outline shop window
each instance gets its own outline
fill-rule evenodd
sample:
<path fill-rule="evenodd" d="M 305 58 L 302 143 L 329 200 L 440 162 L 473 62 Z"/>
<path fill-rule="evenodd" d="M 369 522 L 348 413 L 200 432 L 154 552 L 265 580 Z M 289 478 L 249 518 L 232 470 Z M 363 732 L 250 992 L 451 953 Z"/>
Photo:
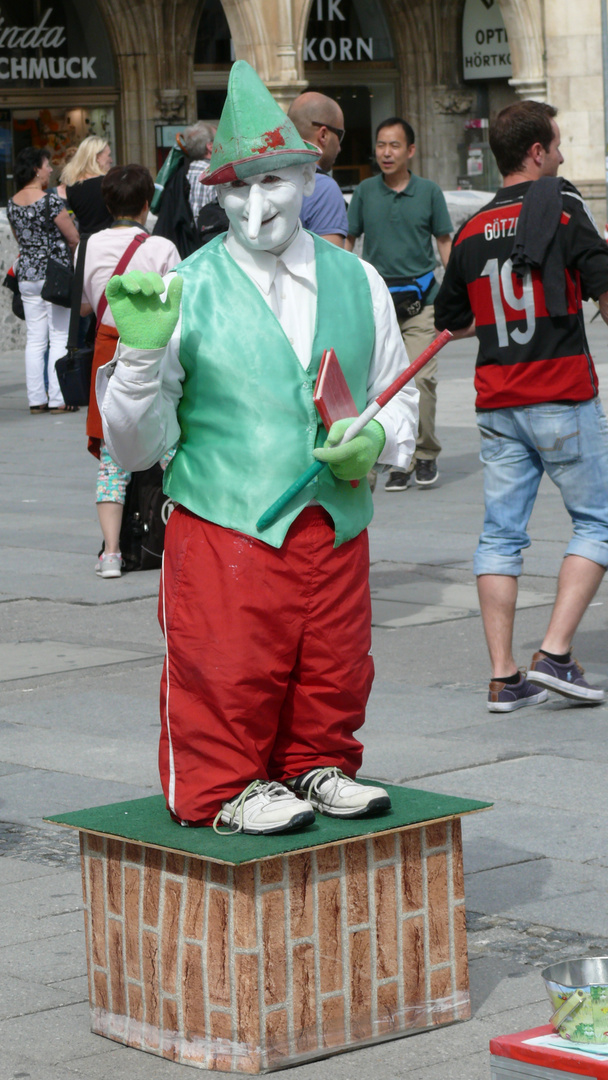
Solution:
<path fill-rule="evenodd" d="M 113 109 L 109 108 L 93 108 L 89 109 L 80 107 L 64 108 L 16 109 L 12 111 L 13 143 L 15 157 L 24 147 L 35 146 L 48 149 L 51 153 L 53 165 L 58 165 L 69 148 L 78 146 L 82 139 L 89 135 L 94 135 L 104 139 L 115 149 L 114 134 Z"/>
<path fill-rule="evenodd" d="M 395 115 L 395 82 L 397 75 L 391 36 L 381 0 L 312 0 L 304 49 L 305 75 L 309 81 L 309 87 L 336 99 L 344 112 L 346 136 L 333 169 L 333 175 L 344 191 L 348 191 L 372 174 L 375 168 L 374 135 L 377 124 L 388 116 Z"/>
<path fill-rule="evenodd" d="M 196 40 L 194 58 L 195 67 L 201 67 L 206 70 L 228 70 L 235 58 L 233 52 L 230 29 L 220 0 L 204 0 Z"/>
<path fill-rule="evenodd" d="M 5 205 L 7 198 L 14 194 L 10 164 L 22 149 L 32 146 L 49 149 L 54 170 L 51 185 L 56 184 L 70 149 L 79 145 L 83 138 L 89 135 L 95 135 L 107 141 L 115 153 L 114 110 L 110 107 L 55 107 L 6 110 L 0 112 L 0 163 L 3 167 L 0 171 L 0 205 Z"/>
<path fill-rule="evenodd" d="M 221 114 L 226 98 L 226 90 L 202 89 L 197 91 L 197 119 L 202 120 L 218 120 Z"/>

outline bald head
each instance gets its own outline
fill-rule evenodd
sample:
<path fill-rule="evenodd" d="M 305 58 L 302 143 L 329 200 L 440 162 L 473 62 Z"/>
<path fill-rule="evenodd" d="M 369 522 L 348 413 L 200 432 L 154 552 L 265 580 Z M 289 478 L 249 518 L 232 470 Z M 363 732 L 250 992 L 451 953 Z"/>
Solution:
<path fill-rule="evenodd" d="M 339 138 L 326 124 L 336 129 L 344 129 L 344 118 L 342 110 L 336 101 L 324 94 L 310 91 L 302 94 L 293 101 L 289 109 L 288 114 L 302 138 L 318 146 L 322 152 L 318 165 L 327 172 L 332 168 L 340 150 Z"/>

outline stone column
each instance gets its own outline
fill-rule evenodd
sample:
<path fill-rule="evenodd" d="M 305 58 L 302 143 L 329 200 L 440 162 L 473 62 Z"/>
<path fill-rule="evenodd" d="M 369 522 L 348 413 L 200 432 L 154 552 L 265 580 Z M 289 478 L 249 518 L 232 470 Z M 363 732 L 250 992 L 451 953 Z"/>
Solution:
<path fill-rule="evenodd" d="M 286 111 L 294 98 L 305 89 L 308 84 L 303 75 L 302 49 L 299 35 L 303 25 L 302 40 L 305 32 L 304 10 L 309 8 L 309 0 L 223 0 L 224 9 L 231 28 L 236 56 L 249 62 L 256 70 L 281 107 Z"/>
<path fill-rule="evenodd" d="M 533 100 L 543 102 L 547 102 L 547 80 L 544 76 L 536 78 L 510 78 L 509 83 L 515 90 L 519 97 L 525 100 Z"/>
<path fill-rule="evenodd" d="M 499 0 L 500 6 L 508 36 L 512 61 L 513 75 L 509 82 L 521 98 L 547 101 L 547 90 L 545 60 L 544 18 L 541 0 Z"/>

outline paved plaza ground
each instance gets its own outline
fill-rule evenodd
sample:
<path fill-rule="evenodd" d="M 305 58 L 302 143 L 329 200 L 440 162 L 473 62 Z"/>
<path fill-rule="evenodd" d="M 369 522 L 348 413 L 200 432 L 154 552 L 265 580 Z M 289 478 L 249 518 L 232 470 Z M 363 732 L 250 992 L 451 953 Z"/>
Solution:
<path fill-rule="evenodd" d="M 446 347 L 440 362 L 439 428 L 444 447 L 437 489 L 386 493 L 378 482 L 371 536 L 376 676 L 365 733 L 364 774 L 397 783 L 494 802 L 494 809 L 463 820 L 473 1019 L 466 1022 L 290 1069 L 292 1080 L 489 1080 L 489 1038 L 546 1023 L 551 1011 L 539 970 L 561 958 L 608 953 L 608 850 L 604 812 L 608 814 L 606 707 L 578 708 L 553 695 L 545 705 L 501 717 L 486 710 L 488 664 L 471 565 L 482 516 L 481 476 L 473 402 L 474 345 L 468 341 Z M 195 1071 L 114 1043 L 89 1032 L 80 870 L 75 834 L 43 824 L 42 816 L 159 792 L 156 759 L 158 729 L 157 694 L 164 645 L 156 619 L 157 571 L 102 581 L 93 572 L 100 537 L 94 504 L 96 462 L 86 452 L 84 410 L 73 416 L 31 416 L 26 406 L 22 352 L 0 358 L 1 549 L 0 562 L 0 952 L 0 1080 L 194 1080 Z M 545 478 L 531 522 L 532 546 L 526 557 L 516 628 L 517 662 L 528 664 L 544 633 L 570 523 L 556 491 Z M 608 683 L 608 585 L 604 584 L 576 636 L 575 652 L 593 683 Z M 602 386 L 608 391 L 608 329 L 596 318 L 589 330 Z"/>

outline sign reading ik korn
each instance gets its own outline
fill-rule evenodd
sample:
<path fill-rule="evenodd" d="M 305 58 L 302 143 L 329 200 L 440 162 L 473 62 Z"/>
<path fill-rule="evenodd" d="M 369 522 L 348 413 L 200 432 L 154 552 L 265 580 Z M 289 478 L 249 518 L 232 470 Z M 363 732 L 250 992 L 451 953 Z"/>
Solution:
<path fill-rule="evenodd" d="M 392 59 L 392 48 L 388 28 L 378 0 L 312 0 L 304 48 L 304 62 L 365 62 Z"/>

